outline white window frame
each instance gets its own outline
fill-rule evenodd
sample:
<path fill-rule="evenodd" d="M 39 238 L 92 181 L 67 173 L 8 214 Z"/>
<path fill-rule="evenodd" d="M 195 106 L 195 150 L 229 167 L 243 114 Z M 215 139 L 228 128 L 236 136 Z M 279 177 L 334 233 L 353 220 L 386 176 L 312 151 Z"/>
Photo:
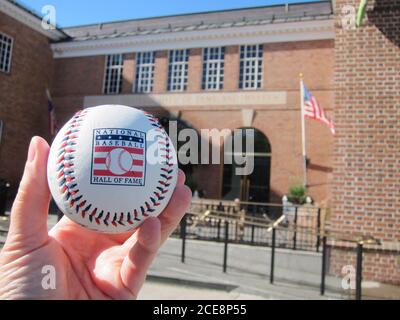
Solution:
<path fill-rule="evenodd" d="M 0 68 L 0 72 L 6 73 L 10 73 L 11 71 L 12 57 L 14 38 L 2 32 L 0 32 L 0 35 L 3 37 L 7 38 L 12 41 L 11 42 L 8 49 L 9 51 L 9 56 L 8 63 L 6 63 L 7 61 L 4 61 L 4 68 Z M 0 40 L 0 49 L 1 51 L 4 45 L 4 49 L 8 44 L 6 44 L 6 42 L 1 39 Z M 5 60 L 6 60 L 6 54 L 3 58 Z M 1 59 L 2 57 L 0 55 L 0 57 Z"/>
<path fill-rule="evenodd" d="M 173 50 L 169 50 L 168 57 L 167 91 L 174 92 L 181 92 L 186 91 L 188 83 L 188 74 L 190 53 L 190 49 L 175 49 Z M 174 77 L 172 67 L 182 65 L 179 81 L 176 83 L 173 82 Z M 174 61 L 178 51 L 182 51 L 187 52 L 187 58 L 183 61 Z M 179 85 L 179 88 L 172 89 L 174 85 Z M 171 59 L 171 55 L 174 57 Z"/>
<path fill-rule="evenodd" d="M 263 88 L 264 58 L 264 48 L 263 44 L 246 44 L 244 45 L 240 45 L 239 50 L 239 81 L 238 86 L 240 90 L 255 90 Z M 257 46 L 257 53 L 258 53 L 260 49 L 262 54 L 260 58 L 257 54 L 256 57 L 246 57 L 246 54 L 250 46 Z M 254 73 L 249 73 L 251 74 L 246 73 L 245 69 L 246 67 L 244 66 L 246 62 L 255 62 L 256 66 L 255 67 Z M 250 79 L 245 81 L 246 76 L 254 76 L 254 82 Z M 244 57 L 241 58 L 242 47 L 245 47 L 244 53 Z M 240 66 L 243 61 L 243 73 L 242 75 Z M 258 77 L 261 73 L 260 83 L 258 86 Z M 245 83 L 249 83 L 252 85 L 245 87 Z M 258 64 L 261 60 L 261 65 L 259 68 Z"/>
<path fill-rule="evenodd" d="M 225 52 L 226 48 L 223 46 L 218 47 L 211 47 L 203 48 L 202 52 L 202 56 L 203 60 L 202 67 L 201 82 L 202 90 L 206 90 L 215 91 L 223 89 L 225 72 Z M 218 59 L 210 59 L 210 49 L 218 49 Z M 210 75 L 209 73 L 211 69 L 211 65 L 217 64 L 217 75 Z M 205 54 L 206 50 L 208 51 L 207 56 L 207 62 L 205 59 Z M 210 82 L 209 80 L 211 76 L 215 82 Z M 215 84 L 215 88 L 211 87 Z"/>
<path fill-rule="evenodd" d="M 152 92 L 154 83 L 155 61 L 156 51 L 146 51 L 142 52 L 136 52 L 136 70 L 135 83 L 132 90 L 136 93 L 148 93 Z M 144 77 L 144 68 L 151 68 L 148 72 L 148 78 Z M 152 62 L 143 62 L 147 53 L 152 56 L 148 59 Z M 148 81 L 145 85 L 141 81 Z"/>
<path fill-rule="evenodd" d="M 118 94 L 121 92 L 122 86 L 123 69 L 124 59 L 124 55 L 122 54 L 111 54 L 105 56 L 104 81 L 103 79 L 103 94 Z M 111 70 L 116 70 L 117 70 L 117 76 L 118 78 L 115 85 L 115 90 L 111 90 L 112 86 L 111 85 L 112 81 L 111 76 L 112 78 L 112 74 Z M 108 65 L 109 58 L 114 56 L 119 56 L 119 63 L 116 65 Z M 110 70 L 110 71 L 107 76 L 107 70 Z"/>

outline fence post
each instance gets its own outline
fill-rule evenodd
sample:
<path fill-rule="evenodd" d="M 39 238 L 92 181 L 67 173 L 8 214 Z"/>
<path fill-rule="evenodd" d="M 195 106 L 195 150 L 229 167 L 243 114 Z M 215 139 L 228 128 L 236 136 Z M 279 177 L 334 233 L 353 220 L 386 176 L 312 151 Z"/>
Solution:
<path fill-rule="evenodd" d="M 255 226 L 256 225 L 252 224 L 251 229 L 251 245 L 254 245 L 254 240 Z"/>
<path fill-rule="evenodd" d="M 362 282 L 362 262 L 363 256 L 362 258 L 363 252 L 363 244 L 362 242 L 358 242 L 357 245 L 357 252 L 356 271 L 356 286 L 355 299 L 357 300 L 361 300 L 362 294 L 362 286 L 361 288 Z"/>
<path fill-rule="evenodd" d="M 327 246 L 326 244 L 327 240 L 326 236 L 323 236 L 322 241 L 322 264 L 321 277 L 320 294 L 323 295 L 324 295 L 325 291 L 325 284 L 326 266 L 326 260 Z"/>
<path fill-rule="evenodd" d="M 274 280 L 274 271 L 275 253 L 275 244 L 276 230 L 274 226 L 272 229 L 272 240 L 271 253 L 271 257 L 270 274 L 270 283 L 273 284 Z"/>
<path fill-rule="evenodd" d="M 223 272 L 226 273 L 227 267 L 227 255 L 228 247 L 229 227 L 229 223 L 226 219 L 225 222 L 225 232 L 224 245 L 224 249 L 223 266 Z"/>
<path fill-rule="evenodd" d="M 316 248 L 316 252 L 319 252 L 320 240 L 321 223 L 321 208 L 318 208 L 317 221 L 317 235 Z"/>
<path fill-rule="evenodd" d="M 296 244 L 297 240 L 297 224 L 298 212 L 298 208 L 296 205 L 295 210 L 294 223 L 294 227 L 293 244 L 293 250 L 296 250 L 297 242 Z"/>
<path fill-rule="evenodd" d="M 217 241 L 220 241 L 220 235 L 221 223 L 221 219 L 218 220 L 217 229 Z"/>
<path fill-rule="evenodd" d="M 239 239 L 238 234 L 238 227 L 239 229 L 238 223 L 239 222 L 235 221 L 235 241 L 236 243 Z"/>
<path fill-rule="evenodd" d="M 184 263 L 185 261 L 186 237 L 186 230 L 187 220 L 186 222 L 187 215 L 185 214 L 182 219 L 181 222 L 181 233 L 182 243 L 181 258 L 181 262 Z"/>

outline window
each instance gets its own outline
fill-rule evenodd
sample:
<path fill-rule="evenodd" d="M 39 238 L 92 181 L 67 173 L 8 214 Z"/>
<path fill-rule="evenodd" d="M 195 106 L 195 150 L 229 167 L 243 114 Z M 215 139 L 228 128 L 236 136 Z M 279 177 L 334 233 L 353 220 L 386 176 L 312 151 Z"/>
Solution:
<path fill-rule="evenodd" d="M 169 61 L 168 78 L 168 82 L 167 91 L 184 91 L 187 89 L 188 75 L 188 69 L 189 49 L 184 49 L 182 50 L 171 50 L 169 53 Z"/>
<path fill-rule="evenodd" d="M 261 88 L 262 82 L 263 58 L 263 45 L 245 45 L 240 47 L 240 66 L 239 89 L 254 89 Z"/>
<path fill-rule="evenodd" d="M 211 48 L 203 48 L 203 63 L 202 86 L 202 90 L 214 90 L 223 89 L 224 71 L 224 61 L 225 47 L 215 47 Z"/>
<path fill-rule="evenodd" d="M 0 33 L 0 72 L 10 73 L 11 64 L 11 60 L 12 48 L 13 41 L 11 37 L 7 36 L 4 34 Z"/>
<path fill-rule="evenodd" d="M 105 78 L 104 79 L 104 94 L 117 94 L 121 92 L 122 82 L 123 60 L 123 54 L 115 54 L 106 56 Z"/>
<path fill-rule="evenodd" d="M 138 52 L 136 58 L 136 72 L 135 93 L 148 93 L 152 91 L 153 87 L 153 83 L 155 63 L 155 52 Z"/>

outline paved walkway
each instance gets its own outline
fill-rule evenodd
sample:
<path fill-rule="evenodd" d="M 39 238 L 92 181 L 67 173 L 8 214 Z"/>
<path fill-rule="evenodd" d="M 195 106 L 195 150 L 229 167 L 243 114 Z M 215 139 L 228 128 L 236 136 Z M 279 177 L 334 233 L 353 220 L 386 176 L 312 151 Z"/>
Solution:
<path fill-rule="evenodd" d="M 319 295 L 319 286 L 307 286 L 300 283 L 289 282 L 278 279 L 271 286 L 268 274 L 269 267 L 265 248 L 261 248 L 239 245 L 229 245 L 228 258 L 228 269 L 226 274 L 222 272 L 222 260 L 223 244 L 219 243 L 191 240 L 187 241 L 187 246 L 185 263 L 180 263 L 180 253 L 181 243 L 179 239 L 170 238 L 161 249 L 149 272 L 149 281 L 155 280 L 190 286 L 196 286 L 201 288 L 216 289 L 234 294 L 255 296 L 265 299 L 340 299 L 348 297 L 338 292 L 326 292 L 325 296 Z M 186 296 L 181 295 L 181 299 Z"/>
<path fill-rule="evenodd" d="M 147 279 L 139 298 L 144 299 L 272 299 L 350 299 L 349 293 L 340 289 L 340 279 L 328 276 L 326 280 L 327 284 L 326 294 L 322 297 L 319 293 L 320 269 L 320 254 L 316 253 L 276 249 L 275 283 L 271 285 L 269 281 L 270 248 L 229 244 L 227 274 L 222 271 L 223 243 L 192 240 L 187 240 L 185 263 L 181 263 L 181 239 L 169 238 L 160 251 L 149 271 Z M 368 282 L 363 290 L 363 297 L 370 296 L 378 298 L 395 298 L 400 299 L 400 287 L 372 283 L 372 287 L 368 288 Z M 8 226 L 8 218 L 0 217 L 0 248 L 4 242 Z M 49 218 L 49 229 L 57 222 L 57 217 L 52 214 Z"/>
<path fill-rule="evenodd" d="M 228 271 L 225 275 L 222 271 L 222 261 L 223 243 L 187 240 L 187 255 L 185 264 L 180 263 L 180 253 L 181 243 L 179 239 L 170 238 L 161 249 L 155 261 L 149 270 L 148 277 L 139 298 L 146 299 L 235 299 L 337 299 L 342 297 L 338 294 L 330 293 L 323 297 L 319 296 L 319 288 L 290 283 L 277 280 L 275 284 L 271 285 L 267 274 L 268 266 L 265 248 L 247 246 L 229 245 Z M 0 230 L 6 231 L 8 227 L 8 219 L 2 218 L 0 222 Z M 57 222 L 57 217 L 52 214 L 49 218 L 49 229 Z M 0 243 L 4 242 L 6 233 L 2 232 L 0 236 Z"/>
<path fill-rule="evenodd" d="M 215 300 L 264 300 L 265 298 L 261 296 L 245 294 L 240 292 L 203 288 L 191 285 L 174 284 L 162 281 L 159 281 L 151 279 L 147 279 L 138 297 L 139 300 Z"/>

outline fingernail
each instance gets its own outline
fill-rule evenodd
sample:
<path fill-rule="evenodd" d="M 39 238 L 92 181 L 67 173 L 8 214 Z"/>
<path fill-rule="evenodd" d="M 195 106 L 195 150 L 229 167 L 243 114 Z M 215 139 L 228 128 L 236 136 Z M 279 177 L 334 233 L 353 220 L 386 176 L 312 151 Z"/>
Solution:
<path fill-rule="evenodd" d="M 35 142 L 34 144 L 35 137 L 33 137 L 30 142 L 29 148 L 28 151 L 28 155 L 27 162 L 31 162 L 33 161 L 35 157 L 36 151 Z"/>

